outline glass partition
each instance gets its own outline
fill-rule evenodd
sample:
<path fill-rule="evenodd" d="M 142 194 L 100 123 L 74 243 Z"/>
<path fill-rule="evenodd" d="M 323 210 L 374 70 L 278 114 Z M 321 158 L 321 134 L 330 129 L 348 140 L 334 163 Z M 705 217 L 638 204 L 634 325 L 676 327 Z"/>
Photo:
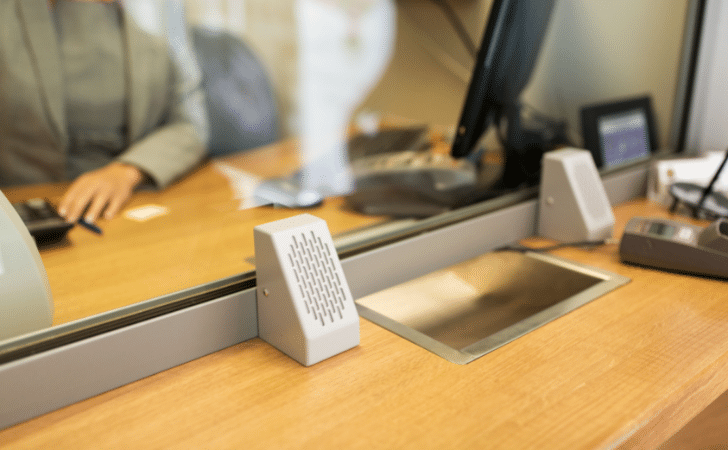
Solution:
<path fill-rule="evenodd" d="M 62 241 L 39 247 L 55 304 L 54 327 L 0 343 L 0 356 L 59 334 L 83 337 L 184 307 L 254 283 L 253 226 L 305 212 L 325 218 L 341 254 L 350 254 L 501 207 L 535 196 L 537 183 L 525 181 L 478 205 L 411 218 L 362 213 L 346 199 L 355 181 L 344 165 L 353 136 L 370 136 L 383 129 L 423 129 L 427 151 L 448 153 L 475 60 L 451 16 L 453 12 L 472 41 L 480 42 L 491 1 L 449 0 L 451 12 L 425 0 L 339 2 L 334 0 L 271 2 L 266 0 L 162 1 L 130 0 L 110 16 L 123 24 L 116 51 L 135 61 L 138 42 L 127 37 L 130 26 L 171 44 L 172 61 L 188 80 L 204 80 L 205 93 L 229 109 L 217 110 L 207 102 L 205 125 L 197 136 L 209 143 L 209 152 L 167 185 L 149 174 L 113 219 L 96 219 L 102 235 L 76 225 Z M 681 0 L 667 8 L 654 0 L 595 2 L 563 0 L 557 2 L 534 75 L 521 99 L 531 113 L 559 123 L 572 146 L 583 146 L 579 113 L 582 106 L 647 95 L 652 98 L 659 148 L 670 150 L 678 145 L 670 139 L 675 104 L 680 104 L 681 64 L 687 56 L 682 48 L 693 2 Z M 265 180 L 280 179 L 305 183 L 319 180 L 298 172 L 303 162 L 321 165 L 323 173 L 339 175 L 324 187 L 324 200 L 305 209 L 270 206 L 254 192 Z M 32 2 L 4 34 L 54 33 L 52 42 L 63 42 L 62 24 L 67 20 L 40 2 Z M 70 184 L 60 178 L 22 184 L 8 183 L 1 189 L 12 203 L 42 197 L 59 206 Z M 504 157 L 496 128 L 483 139 L 483 159 L 498 166 Z M 138 73 L 165 63 L 161 60 L 145 60 L 149 67 L 126 67 L 123 87 L 143 90 Z M 135 93 L 125 106 L 128 122 L 119 128 L 132 135 L 138 99 Z M 299 32 L 308 20 L 328 20 L 329 27 L 310 30 L 305 42 Z M 6 73 L 11 62 L 7 44 L 0 42 L 0 74 Z M 71 73 L 70 54 L 55 55 L 58 73 Z M 8 108 L 10 95 L 0 76 L 1 108 Z M 332 41 L 341 40 L 343 54 L 327 48 L 327 29 Z M 323 56 L 342 65 L 323 68 L 317 64 Z M 380 67 L 363 76 L 361 68 L 376 60 Z M 343 157 L 318 153 L 322 148 L 344 152 Z M 163 155 L 171 165 L 182 162 L 172 152 Z M 52 126 L 45 122 L 37 127 L 55 136 Z M 311 107 L 303 101 L 313 95 L 318 103 Z M 365 54 L 367 46 L 379 49 L 378 54 Z M 352 93 L 345 88 L 355 84 L 360 91 Z M 312 127 L 327 133 L 304 133 Z M 301 94 L 303 83 L 314 87 Z M 301 148 L 315 149 L 302 157 Z M 34 57 L 28 48 L 25 63 Z M 238 129 L 231 119 L 244 122 Z M 317 71 L 312 78 L 306 69 Z"/>

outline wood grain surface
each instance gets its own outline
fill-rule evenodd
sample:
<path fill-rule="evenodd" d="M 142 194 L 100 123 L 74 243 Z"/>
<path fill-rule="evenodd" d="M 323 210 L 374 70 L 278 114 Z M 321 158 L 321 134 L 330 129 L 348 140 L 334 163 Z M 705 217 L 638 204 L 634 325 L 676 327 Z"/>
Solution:
<path fill-rule="evenodd" d="M 147 448 L 229 448 L 233 449 L 308 448 L 604 449 L 611 448 L 655 448 L 728 389 L 728 291 L 725 282 L 621 264 L 616 245 L 590 249 L 561 249 L 554 254 L 630 277 L 632 282 L 463 367 L 450 363 L 362 318 L 360 346 L 306 369 L 259 339 L 254 339 L 21 424 L 0 432 L 0 448 L 24 449 Z M 627 220 L 634 215 L 666 215 L 664 208 L 638 200 L 615 208 L 617 237 Z M 536 237 L 525 242 L 531 246 L 549 243 Z"/>
<path fill-rule="evenodd" d="M 109 221 L 99 220 L 104 235 L 99 236 L 77 226 L 69 232 L 67 240 L 58 245 L 41 248 L 41 256 L 47 271 L 55 306 L 54 325 L 62 324 L 167 294 L 254 270 L 254 266 L 247 261 L 254 255 L 253 226 L 306 212 L 326 220 L 332 235 L 383 221 L 383 217 L 365 216 L 346 209 L 341 198 L 327 199 L 322 206 L 303 211 L 269 207 L 242 209 L 230 182 L 217 168 L 216 164 L 225 164 L 262 178 L 286 175 L 298 166 L 294 142 L 290 141 L 210 162 L 164 191 L 141 191 L 136 193 L 124 211 L 150 205 L 161 206 L 168 210 L 167 214 L 142 222 L 126 219 L 122 214 Z M 57 204 L 67 185 L 60 184 L 48 186 L 33 186 L 3 191 L 11 202 L 37 197 L 47 198 Z"/>

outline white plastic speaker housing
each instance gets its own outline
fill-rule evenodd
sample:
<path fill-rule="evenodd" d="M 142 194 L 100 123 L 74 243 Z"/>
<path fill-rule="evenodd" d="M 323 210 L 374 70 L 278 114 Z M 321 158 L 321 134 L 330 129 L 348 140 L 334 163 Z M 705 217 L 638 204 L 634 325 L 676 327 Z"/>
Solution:
<path fill-rule="evenodd" d="M 610 203 L 590 151 L 572 148 L 567 148 L 546 153 L 543 159 L 540 191 L 538 232 L 542 236 L 565 242 L 606 239 L 611 237 L 615 220 Z"/>
<path fill-rule="evenodd" d="M 0 341 L 52 326 L 54 308 L 48 278 L 35 242 L 19 215 L 4 195 L 0 192 Z"/>
<path fill-rule="evenodd" d="M 358 345 L 360 340 L 358 313 L 325 221 L 308 214 L 296 216 L 254 227 L 259 337 L 305 366 L 314 364 Z"/>

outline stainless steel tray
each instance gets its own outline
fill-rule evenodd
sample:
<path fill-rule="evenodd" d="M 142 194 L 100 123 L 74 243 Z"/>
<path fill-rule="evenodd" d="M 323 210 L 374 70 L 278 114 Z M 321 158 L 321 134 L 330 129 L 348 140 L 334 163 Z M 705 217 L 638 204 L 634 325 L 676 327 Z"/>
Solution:
<path fill-rule="evenodd" d="M 545 254 L 508 252 L 493 252 L 356 300 L 357 308 L 361 316 L 401 336 L 454 363 L 466 364 L 511 341 L 629 282 L 629 278 Z"/>

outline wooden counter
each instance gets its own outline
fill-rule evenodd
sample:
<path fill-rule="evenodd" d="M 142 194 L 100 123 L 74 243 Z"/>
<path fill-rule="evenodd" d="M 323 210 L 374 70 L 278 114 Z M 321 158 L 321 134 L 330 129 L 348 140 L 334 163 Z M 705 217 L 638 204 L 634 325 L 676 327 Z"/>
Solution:
<path fill-rule="evenodd" d="M 254 266 L 246 261 L 254 255 L 253 226 L 299 214 L 301 210 L 267 207 L 240 209 L 240 201 L 227 178 L 217 166 L 222 164 L 262 178 L 285 175 L 298 165 L 294 141 L 262 148 L 209 162 L 164 191 L 141 191 L 136 193 L 119 216 L 109 221 L 99 220 L 104 235 L 98 236 L 81 227 L 76 227 L 69 232 L 67 240 L 59 245 L 40 249 L 41 256 L 47 271 L 55 306 L 54 325 L 62 324 L 167 294 L 254 270 Z M 383 221 L 383 217 L 364 216 L 342 207 L 343 199 L 333 198 L 325 201 L 323 205 L 306 211 L 326 220 L 332 235 Z M 45 197 L 57 204 L 67 185 L 59 184 L 51 186 L 34 186 L 2 190 L 12 203 L 36 197 Z M 123 212 L 149 205 L 165 207 L 167 214 L 142 222 L 126 219 Z"/>
<path fill-rule="evenodd" d="M 678 430 L 728 388 L 728 291 L 726 282 L 663 272 L 620 264 L 616 245 L 591 250 L 563 249 L 554 254 L 630 277 L 632 282 L 463 367 L 449 362 L 363 319 L 361 320 L 361 346 L 306 369 L 257 338 L 21 424 L 0 432 L 0 448 L 24 449 L 145 448 L 312 448 L 371 448 L 544 449 L 653 448 Z M 616 207 L 616 236 L 629 218 L 635 215 L 665 215 L 664 209 L 644 202 L 634 202 Z"/>

